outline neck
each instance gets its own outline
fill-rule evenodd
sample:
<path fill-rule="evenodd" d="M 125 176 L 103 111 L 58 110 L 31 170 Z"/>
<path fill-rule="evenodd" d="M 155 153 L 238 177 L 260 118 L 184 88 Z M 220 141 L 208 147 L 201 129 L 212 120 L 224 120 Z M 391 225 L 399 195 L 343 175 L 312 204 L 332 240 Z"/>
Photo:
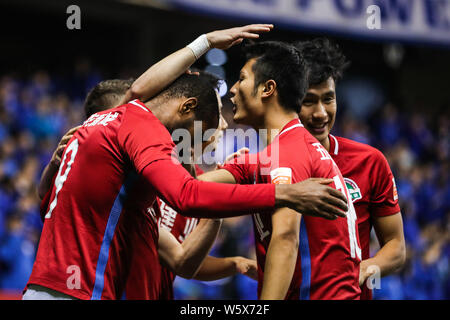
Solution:
<path fill-rule="evenodd" d="M 267 129 L 267 140 L 266 142 L 268 146 L 273 140 L 281 131 L 284 126 L 291 121 L 298 118 L 298 114 L 294 111 L 287 111 L 277 103 L 274 103 L 266 109 L 263 123 L 263 127 L 258 129 Z"/>
<path fill-rule="evenodd" d="M 325 149 L 329 152 L 330 150 L 330 139 L 329 134 L 324 140 L 320 141 L 320 142 Z"/>
<path fill-rule="evenodd" d="M 153 114 L 167 129 L 171 134 L 173 132 L 172 131 L 170 119 L 167 115 L 168 114 L 164 109 L 166 108 L 162 108 L 160 104 L 153 100 L 152 100 L 145 102 L 145 105 Z"/>

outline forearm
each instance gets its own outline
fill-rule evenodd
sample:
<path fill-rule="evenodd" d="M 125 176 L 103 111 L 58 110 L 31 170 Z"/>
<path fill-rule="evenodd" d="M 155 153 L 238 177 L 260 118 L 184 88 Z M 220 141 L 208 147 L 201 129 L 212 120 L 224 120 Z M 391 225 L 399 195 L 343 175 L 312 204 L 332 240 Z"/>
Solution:
<path fill-rule="evenodd" d="M 196 59 L 191 49 L 185 47 L 185 48 L 178 50 L 152 66 L 139 77 L 132 85 L 126 97 L 123 102 L 124 103 L 137 98 L 143 101 L 146 101 L 160 92 L 181 75 L 196 61 Z"/>
<path fill-rule="evenodd" d="M 275 202 L 275 186 L 270 184 L 250 185 L 233 185 L 208 182 L 198 181 L 191 177 L 187 171 L 179 165 L 174 164 L 171 160 L 161 160 L 148 165 L 143 171 L 143 175 L 156 190 L 159 196 L 165 200 L 172 208 L 184 215 L 193 217 L 208 218 L 223 218 L 248 214 L 260 210 L 269 210 L 274 208 Z"/>
<path fill-rule="evenodd" d="M 378 267 L 382 276 L 388 275 L 396 271 L 401 268 L 404 262 L 405 258 L 405 249 L 404 242 L 398 239 L 394 238 L 384 244 L 380 249 L 375 255 L 374 257 L 365 260 L 361 262 L 362 267 L 366 272 L 368 268 L 373 265 Z"/>
<path fill-rule="evenodd" d="M 203 219 L 189 236 L 185 240 L 182 244 L 183 252 L 183 256 L 177 264 L 177 274 L 185 278 L 191 278 L 196 274 L 205 258 L 208 254 L 216 238 L 221 225 L 221 220 Z"/>
<path fill-rule="evenodd" d="M 52 185 L 53 178 L 57 172 L 58 171 L 58 167 L 51 162 L 49 162 L 45 168 L 41 176 L 41 178 L 38 187 L 38 195 L 41 200 L 45 197 L 45 195 L 51 187 Z"/>
<path fill-rule="evenodd" d="M 285 299 L 287 293 L 294 273 L 298 251 L 298 242 L 291 238 L 286 238 L 280 237 L 278 238 L 272 238 L 267 253 L 264 274 L 263 286 L 260 299 L 263 300 L 278 300 Z"/>
<path fill-rule="evenodd" d="M 194 277 L 194 279 L 202 281 L 212 281 L 224 278 L 235 275 L 238 273 L 234 257 L 220 258 L 215 257 L 211 256 L 207 256 L 200 267 L 198 271 Z"/>

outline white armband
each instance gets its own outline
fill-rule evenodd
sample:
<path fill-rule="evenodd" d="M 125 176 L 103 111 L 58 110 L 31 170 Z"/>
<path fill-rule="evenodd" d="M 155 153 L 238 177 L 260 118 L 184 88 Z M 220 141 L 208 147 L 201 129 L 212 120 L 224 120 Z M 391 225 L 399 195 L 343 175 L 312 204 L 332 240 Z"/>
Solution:
<path fill-rule="evenodd" d="M 191 49 L 196 59 L 198 59 L 210 49 L 210 47 L 206 34 L 202 34 L 202 35 L 198 37 L 198 38 L 188 45 L 186 46 Z"/>

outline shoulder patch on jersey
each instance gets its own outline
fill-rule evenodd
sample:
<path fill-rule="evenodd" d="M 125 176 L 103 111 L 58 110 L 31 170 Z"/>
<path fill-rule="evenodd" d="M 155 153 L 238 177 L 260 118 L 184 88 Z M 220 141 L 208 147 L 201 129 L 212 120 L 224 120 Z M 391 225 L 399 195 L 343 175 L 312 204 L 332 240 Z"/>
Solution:
<path fill-rule="evenodd" d="M 351 179 L 343 177 L 347 188 L 352 199 L 352 202 L 354 202 L 360 199 L 362 199 L 362 194 L 360 189 L 356 183 Z"/>
<path fill-rule="evenodd" d="M 395 178 L 392 178 L 393 186 L 393 197 L 394 201 L 398 200 L 398 193 L 395 181 Z"/>
<path fill-rule="evenodd" d="M 292 184 L 292 169 L 287 167 L 281 167 L 276 169 L 275 169 L 270 172 L 271 179 L 271 183 L 274 184 Z"/>

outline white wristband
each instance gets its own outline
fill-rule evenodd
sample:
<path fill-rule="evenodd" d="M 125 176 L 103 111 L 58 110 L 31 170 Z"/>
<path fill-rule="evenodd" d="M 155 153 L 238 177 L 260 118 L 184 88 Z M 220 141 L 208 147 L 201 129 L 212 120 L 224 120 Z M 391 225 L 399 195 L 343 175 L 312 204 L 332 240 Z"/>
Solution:
<path fill-rule="evenodd" d="M 198 37 L 198 38 L 188 45 L 186 46 L 191 49 L 196 59 L 198 59 L 210 49 L 210 47 L 206 34 L 202 34 L 202 35 Z"/>

